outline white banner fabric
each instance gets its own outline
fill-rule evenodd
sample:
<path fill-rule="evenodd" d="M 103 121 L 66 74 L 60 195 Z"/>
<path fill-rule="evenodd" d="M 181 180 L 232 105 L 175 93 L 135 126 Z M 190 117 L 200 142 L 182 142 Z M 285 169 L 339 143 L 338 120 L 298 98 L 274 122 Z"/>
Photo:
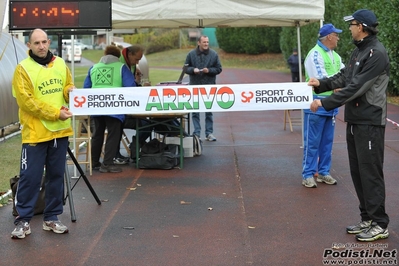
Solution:
<path fill-rule="evenodd" d="M 127 87 L 92 89 L 74 89 L 70 94 L 70 109 L 74 115 L 100 115 L 125 114 L 181 113 L 204 112 L 247 111 L 279 110 L 296 109 L 308 109 L 313 99 L 312 94 L 312 89 L 304 82 L 300 83 L 264 83 L 242 84 L 188 85 L 157 86 L 141 87 Z"/>

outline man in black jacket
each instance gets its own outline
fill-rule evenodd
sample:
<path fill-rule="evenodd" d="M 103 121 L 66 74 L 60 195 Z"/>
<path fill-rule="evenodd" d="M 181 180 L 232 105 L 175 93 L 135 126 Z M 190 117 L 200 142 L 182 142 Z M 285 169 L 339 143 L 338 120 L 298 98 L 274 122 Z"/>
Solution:
<path fill-rule="evenodd" d="M 300 62 L 298 54 L 298 50 L 295 48 L 294 48 L 292 53 L 287 60 L 287 62 L 290 68 L 292 78 L 292 82 L 299 82 L 300 80 L 299 66 Z M 303 60 L 301 60 L 301 63 L 303 63 Z"/>
<path fill-rule="evenodd" d="M 388 228 L 389 218 L 385 210 L 385 187 L 383 170 L 384 152 L 384 141 L 387 111 L 387 103 L 386 94 L 389 78 L 389 59 L 385 49 L 376 36 L 378 32 L 376 28 L 378 24 L 375 14 L 371 10 L 362 9 L 357 11 L 353 15 L 344 17 L 344 20 L 349 22 L 349 27 L 356 47 L 351 56 L 350 60 L 345 69 L 332 77 L 321 80 L 311 78 L 308 83 L 318 93 L 330 90 L 334 90 L 333 94 L 327 98 L 314 100 L 311 104 L 310 110 L 315 111 L 319 106 L 323 106 L 327 111 L 345 104 L 345 119 L 347 123 L 346 136 L 351 175 L 360 204 L 359 205 L 361 220 L 358 224 L 346 227 L 347 233 L 356 234 L 356 239 L 360 241 L 372 241 L 389 237 Z"/>

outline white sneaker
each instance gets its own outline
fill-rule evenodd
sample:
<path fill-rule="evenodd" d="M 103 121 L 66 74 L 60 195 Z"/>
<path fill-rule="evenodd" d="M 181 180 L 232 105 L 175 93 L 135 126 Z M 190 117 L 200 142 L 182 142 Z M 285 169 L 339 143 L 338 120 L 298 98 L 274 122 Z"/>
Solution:
<path fill-rule="evenodd" d="M 389 233 L 387 228 L 382 228 L 374 222 L 373 222 L 369 228 L 364 230 L 364 231 L 356 235 L 356 239 L 359 241 L 369 241 L 367 242 L 374 241 L 380 239 L 385 239 L 389 237 Z"/>
<path fill-rule="evenodd" d="M 210 134 L 206 136 L 206 140 L 209 141 L 217 141 L 216 137 L 212 134 Z"/>
<path fill-rule="evenodd" d="M 18 239 L 22 239 L 26 237 L 24 236 L 31 234 L 30 224 L 27 222 L 23 221 L 19 221 L 15 228 L 12 232 L 11 234 L 11 238 Z"/>
<path fill-rule="evenodd" d="M 323 182 L 330 185 L 336 185 L 337 183 L 336 179 L 335 179 L 329 174 L 325 175 L 321 175 L 319 174 L 316 180 L 317 180 L 317 182 L 321 183 Z"/>
<path fill-rule="evenodd" d="M 302 185 L 309 188 L 317 188 L 317 185 L 313 177 L 309 177 L 311 178 L 302 179 Z"/>
<path fill-rule="evenodd" d="M 58 220 L 54 221 L 43 221 L 43 230 L 50 231 L 50 230 L 54 232 L 55 233 L 61 234 L 68 233 L 68 229 L 67 226 L 64 225 Z"/>
<path fill-rule="evenodd" d="M 371 228 L 372 220 L 368 220 L 366 221 L 362 221 L 358 223 L 355 225 L 348 226 L 346 229 L 347 233 L 352 234 L 357 234 L 361 233 L 367 229 Z"/>

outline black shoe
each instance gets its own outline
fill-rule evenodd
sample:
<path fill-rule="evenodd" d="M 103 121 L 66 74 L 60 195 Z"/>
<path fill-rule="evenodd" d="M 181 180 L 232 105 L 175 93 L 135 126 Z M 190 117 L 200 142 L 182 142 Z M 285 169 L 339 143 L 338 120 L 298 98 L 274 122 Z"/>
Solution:
<path fill-rule="evenodd" d="M 113 160 L 114 164 L 118 165 L 122 165 L 130 163 L 129 162 L 129 158 L 125 158 L 127 157 L 123 158 L 114 158 Z"/>
<path fill-rule="evenodd" d="M 99 162 L 95 162 L 97 163 L 92 163 L 92 168 L 95 170 L 99 170 L 101 166 L 101 163 Z"/>
<path fill-rule="evenodd" d="M 126 157 L 119 153 L 115 158 L 121 159 L 124 160 L 129 160 L 129 157 Z"/>
<path fill-rule="evenodd" d="M 109 164 L 109 165 L 102 164 L 99 170 L 100 172 L 105 173 L 117 173 L 122 172 L 122 169 L 113 164 Z"/>
<path fill-rule="evenodd" d="M 130 163 L 129 162 L 130 158 L 128 157 L 126 157 L 122 155 L 119 153 L 113 160 L 114 164 L 122 165 Z"/>

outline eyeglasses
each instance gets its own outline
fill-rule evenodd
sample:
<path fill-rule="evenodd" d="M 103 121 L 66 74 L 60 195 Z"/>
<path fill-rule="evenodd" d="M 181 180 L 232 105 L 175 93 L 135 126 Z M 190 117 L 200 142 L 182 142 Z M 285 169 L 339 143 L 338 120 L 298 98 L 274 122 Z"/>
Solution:
<path fill-rule="evenodd" d="M 361 24 L 359 23 L 351 23 L 350 22 L 349 27 L 353 26 L 357 26 Z"/>

